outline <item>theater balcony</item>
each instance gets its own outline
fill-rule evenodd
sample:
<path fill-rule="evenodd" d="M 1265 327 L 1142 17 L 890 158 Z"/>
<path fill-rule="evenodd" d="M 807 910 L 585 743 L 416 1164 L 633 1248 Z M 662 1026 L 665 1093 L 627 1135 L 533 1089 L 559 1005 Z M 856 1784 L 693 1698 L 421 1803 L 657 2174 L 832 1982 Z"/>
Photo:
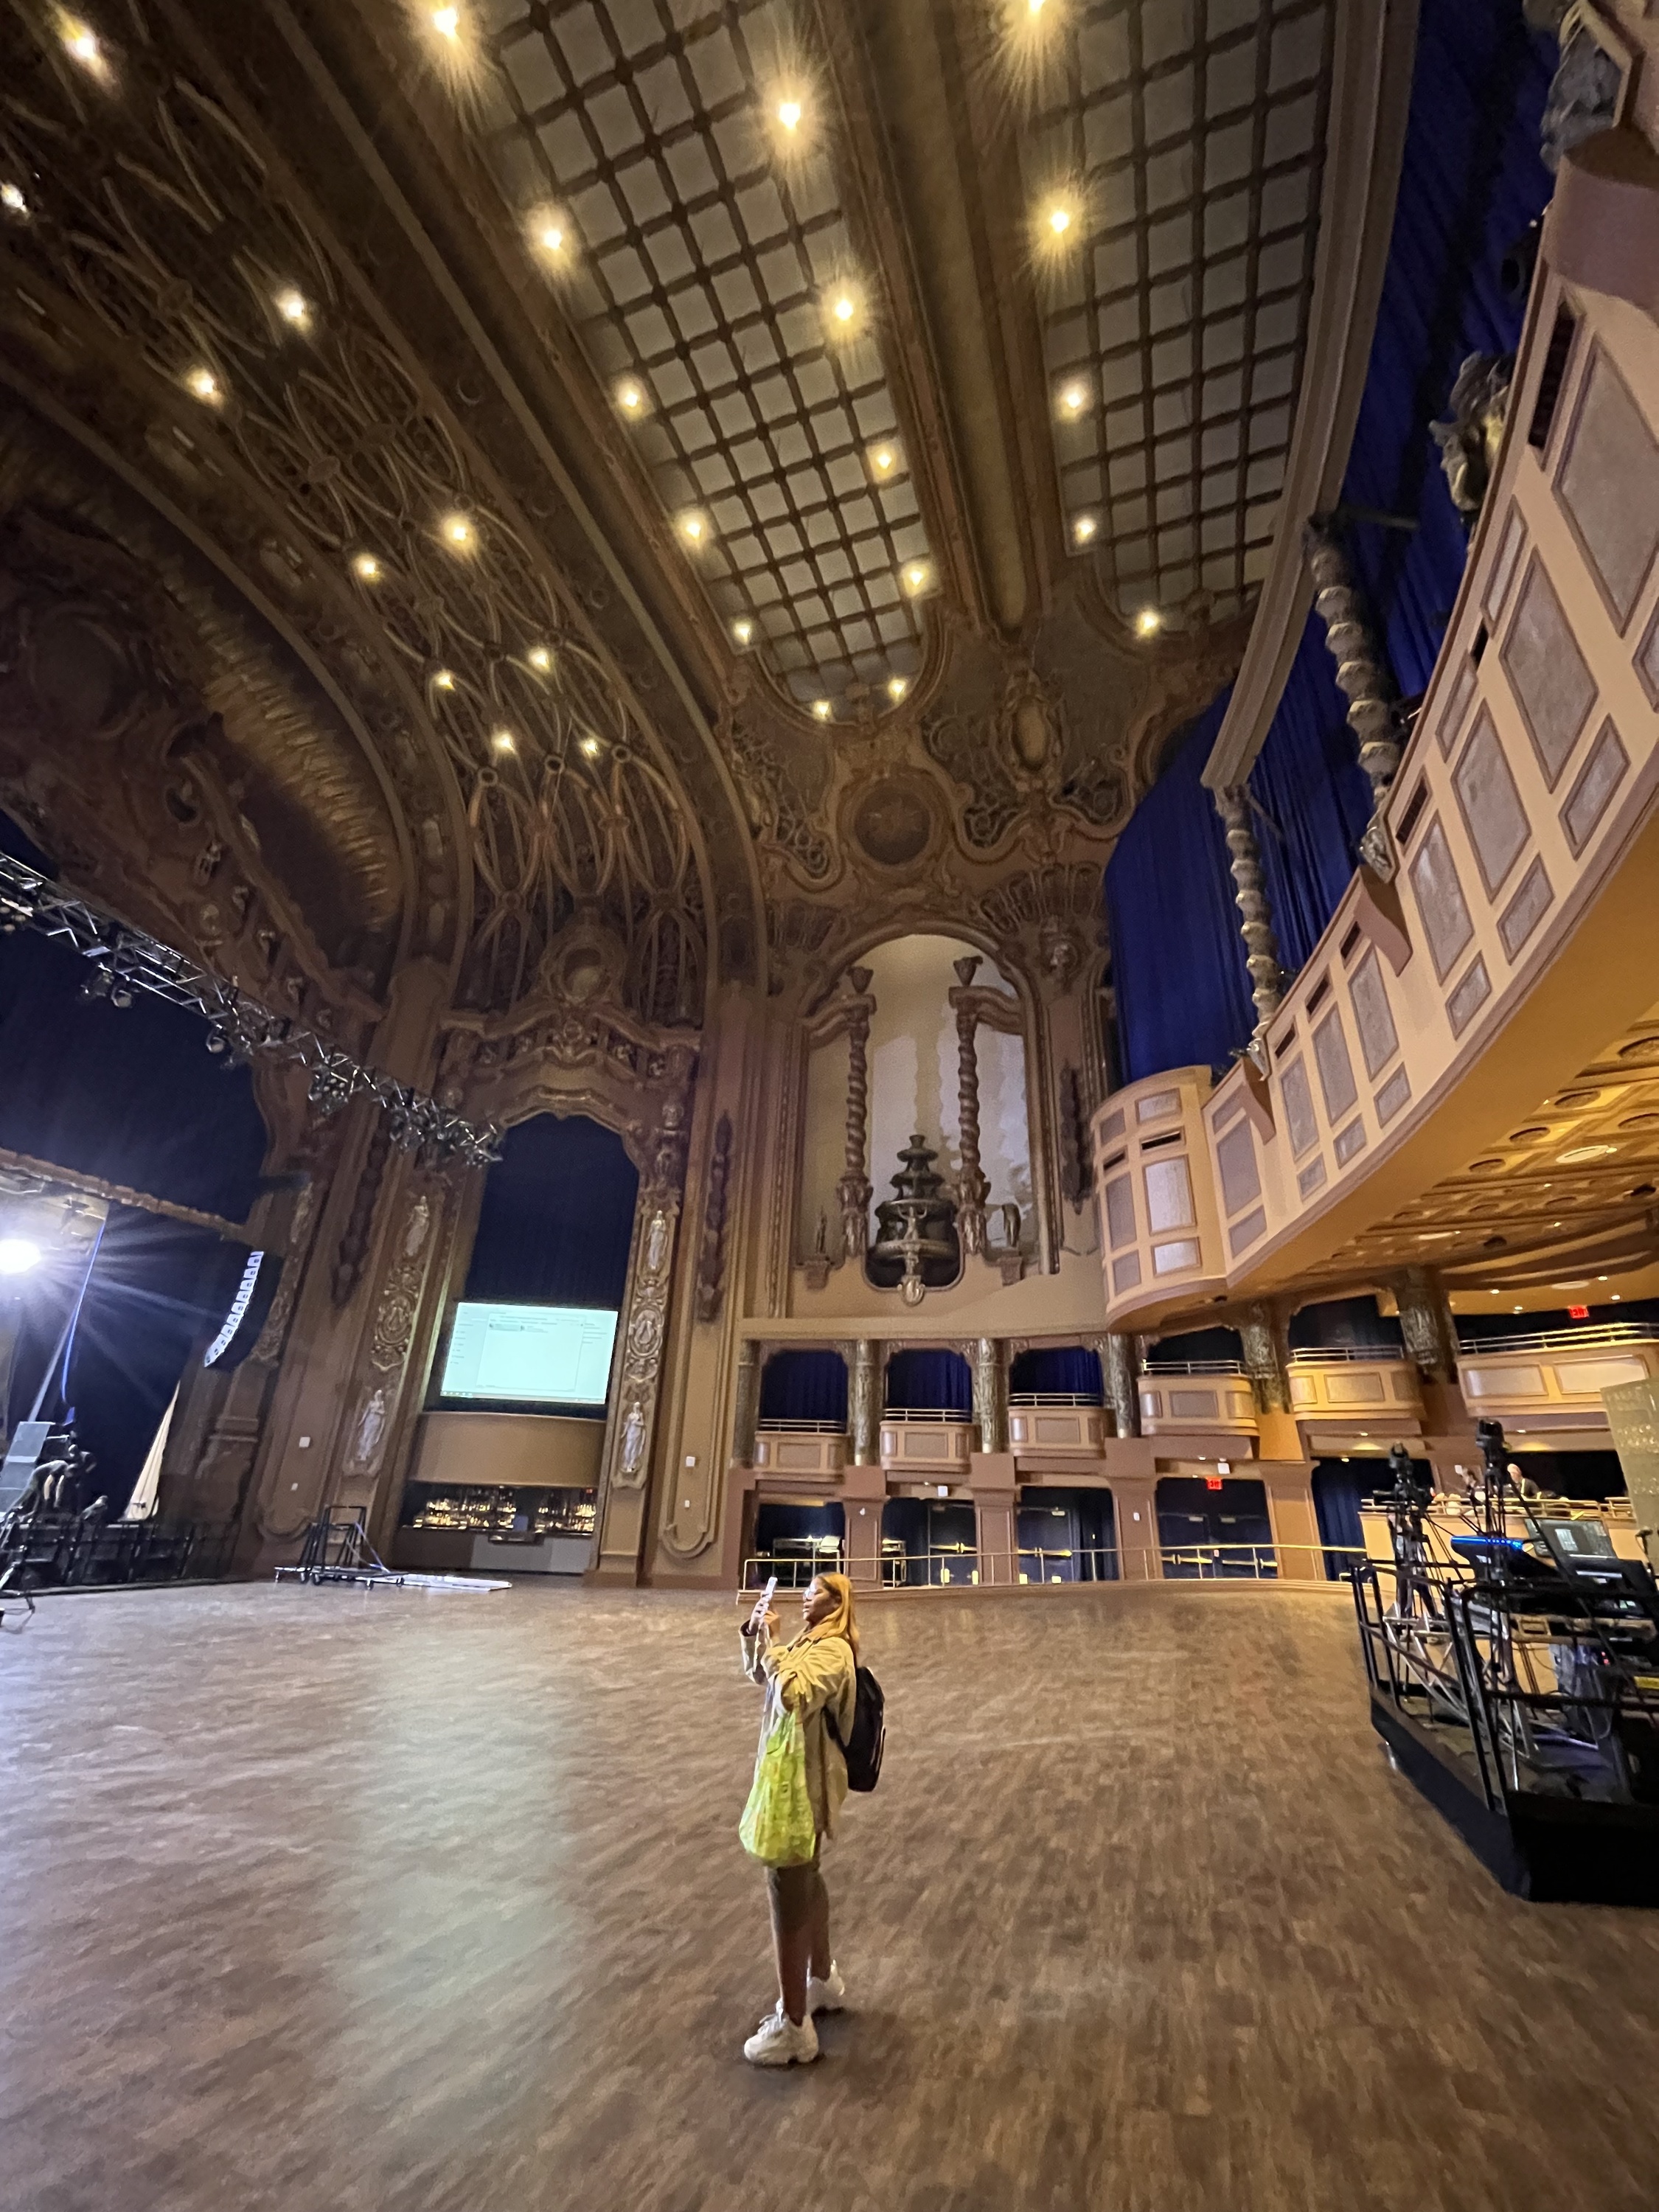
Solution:
<path fill-rule="evenodd" d="M 1553 1284 L 1615 1278 L 1628 1297 L 1650 1287 L 1659 1157 L 1659 981 L 1652 927 L 1659 854 L 1659 360 L 1651 315 L 1636 299 L 1647 246 L 1586 229 L 1589 190 L 1570 160 L 1543 240 L 1497 459 L 1444 642 L 1352 878 L 1307 960 L 1269 1003 L 1248 1047 L 1218 1081 L 1201 1066 L 1145 1075 L 1106 1101 L 1091 1124 L 1108 1320 L 1114 1330 L 1153 1331 L 1207 1304 L 1317 1295 L 1431 1266 L 1443 1291 L 1537 1296 Z M 1475 1371 L 1512 1377 L 1507 1394 L 1476 1385 L 1471 1400 L 1567 1409 L 1531 1353 Z M 1361 1369 L 1301 1376 L 1298 1413 L 1352 1408 Z M 1367 1373 L 1371 1404 L 1413 1414 L 1408 1376 Z M 1650 181 L 1636 192 L 1651 227 L 1659 202 Z"/>

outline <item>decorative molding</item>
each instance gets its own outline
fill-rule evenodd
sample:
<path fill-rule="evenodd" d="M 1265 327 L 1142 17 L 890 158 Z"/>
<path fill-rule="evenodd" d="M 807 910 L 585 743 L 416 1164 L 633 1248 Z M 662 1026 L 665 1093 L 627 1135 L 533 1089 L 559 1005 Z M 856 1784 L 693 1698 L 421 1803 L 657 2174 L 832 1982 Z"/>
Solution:
<path fill-rule="evenodd" d="M 716 1125 L 709 1162 L 696 1298 L 697 1322 L 708 1324 L 718 1318 L 723 1299 L 728 1200 L 727 1188 L 732 1165 L 732 1127 L 729 1114 L 722 1112 Z"/>

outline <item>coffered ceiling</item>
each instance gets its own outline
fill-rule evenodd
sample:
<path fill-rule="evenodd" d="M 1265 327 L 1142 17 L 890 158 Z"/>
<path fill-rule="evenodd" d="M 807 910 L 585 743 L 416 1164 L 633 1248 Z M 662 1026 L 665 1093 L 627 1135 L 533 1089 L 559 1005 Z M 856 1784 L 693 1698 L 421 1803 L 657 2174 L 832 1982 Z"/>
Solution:
<path fill-rule="evenodd" d="M 0 371 L 21 427 L 73 442 L 241 595 L 299 695 L 326 702 L 307 744 L 337 756 L 295 803 L 367 781 L 382 793 L 401 873 L 397 959 L 439 962 L 459 1006 L 488 1020 L 598 988 L 641 1021 L 693 1026 L 720 981 L 760 981 L 798 945 L 1073 866 L 1098 870 L 1170 731 L 1204 707 L 1236 665 L 1273 518 L 1305 343 L 1331 72 L 1330 0 L 269 0 L 255 9 L 211 0 L 0 0 Z M 860 830 L 899 808 L 918 860 L 900 865 Z M 843 920 L 805 927 L 798 903 L 834 897 Z M 252 759 L 248 787 L 295 779 Z"/>

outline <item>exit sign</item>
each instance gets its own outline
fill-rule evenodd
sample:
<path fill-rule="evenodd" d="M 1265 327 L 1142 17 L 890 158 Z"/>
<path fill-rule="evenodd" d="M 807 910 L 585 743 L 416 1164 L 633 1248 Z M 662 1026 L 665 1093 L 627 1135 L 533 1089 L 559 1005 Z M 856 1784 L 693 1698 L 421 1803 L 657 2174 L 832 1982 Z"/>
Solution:
<path fill-rule="evenodd" d="M 1589 1316 L 1589 1308 L 1586 1305 L 1571 1305 L 1567 1309 L 1570 1320 L 1579 1321 L 1588 1319 Z"/>

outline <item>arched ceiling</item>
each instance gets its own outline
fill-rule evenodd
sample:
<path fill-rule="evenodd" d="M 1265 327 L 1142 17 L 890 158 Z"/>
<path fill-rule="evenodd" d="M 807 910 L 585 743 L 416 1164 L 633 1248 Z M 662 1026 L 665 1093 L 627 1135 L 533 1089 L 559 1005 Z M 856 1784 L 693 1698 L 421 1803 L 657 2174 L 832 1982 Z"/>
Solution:
<path fill-rule="evenodd" d="M 1278 489 L 1304 343 L 1330 68 L 1329 0 L 108 0 L 76 10 L 0 0 L 0 374 L 17 404 L 153 507 L 248 605 L 313 708 L 303 744 L 246 715 L 250 777 L 281 780 L 308 747 L 338 756 L 304 779 L 320 812 L 368 777 L 401 870 L 398 955 L 444 964 L 456 1002 L 485 1023 L 544 1015 L 582 978 L 638 1021 L 694 1024 L 717 981 L 766 981 L 872 923 L 1103 860 L 1169 732 L 1205 704 L 1236 665 Z M 284 866 L 325 867 L 289 814 Z"/>

